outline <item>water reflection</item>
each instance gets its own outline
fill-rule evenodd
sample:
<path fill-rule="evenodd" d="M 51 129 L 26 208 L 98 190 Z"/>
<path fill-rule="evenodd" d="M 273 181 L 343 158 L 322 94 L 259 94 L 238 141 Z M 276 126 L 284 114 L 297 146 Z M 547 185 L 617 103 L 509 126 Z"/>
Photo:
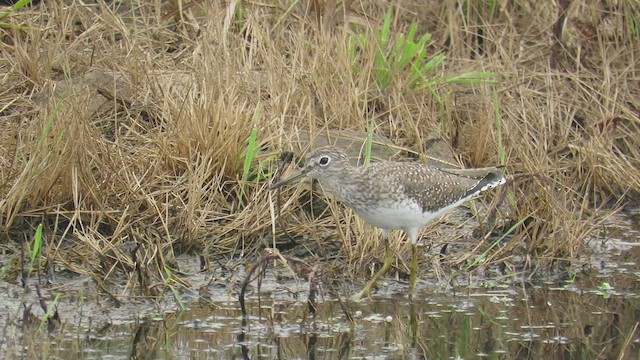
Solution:
<path fill-rule="evenodd" d="M 350 305 L 355 316 L 355 323 L 351 326 L 334 301 L 319 303 L 316 317 L 303 322 L 306 306 L 305 302 L 289 303 L 248 300 L 249 315 L 243 327 L 239 306 L 232 303 L 194 308 L 188 311 L 134 324 L 108 327 L 101 332 L 90 333 L 81 341 L 71 335 L 62 340 L 60 358 L 100 358 L 108 353 L 113 358 L 155 358 L 198 359 L 203 358 L 254 359 L 345 359 L 366 357 L 370 359 L 497 358 L 537 359 L 544 357 L 556 359 L 594 358 L 633 358 L 640 356 L 638 321 L 640 316 L 638 295 L 604 297 L 594 293 L 531 286 L 518 291 L 474 293 L 469 292 L 463 296 L 447 294 L 422 294 L 411 302 L 403 298 L 377 299 Z"/>
<path fill-rule="evenodd" d="M 133 301 L 118 308 L 88 302 L 69 303 L 61 311 L 62 325 L 50 333 L 38 332 L 39 320 L 23 328 L 5 326 L 2 335 L 4 343 L 0 343 L 0 358 L 111 359 L 434 359 L 504 358 L 531 359 L 640 359 L 640 296 L 638 291 L 640 247 L 634 245 L 635 238 L 621 240 L 593 243 L 593 255 L 581 261 L 587 264 L 585 272 L 572 273 L 570 279 L 554 280 L 551 276 L 534 285 L 523 282 L 485 278 L 483 284 L 459 282 L 460 286 L 443 290 L 437 285 L 421 287 L 411 302 L 402 295 L 347 304 L 347 315 L 339 301 L 320 297 L 315 315 L 311 315 L 304 297 L 304 283 L 282 284 L 274 277 L 264 282 L 260 300 L 255 293 L 246 299 L 247 317 L 243 317 L 233 294 L 225 293 L 227 287 L 210 287 L 211 291 L 191 303 L 188 311 L 176 312 L 166 306 Z M 1 302 L 5 308 L 18 310 L 0 312 L 7 324 L 18 323 L 21 305 L 10 305 L 10 297 Z"/>

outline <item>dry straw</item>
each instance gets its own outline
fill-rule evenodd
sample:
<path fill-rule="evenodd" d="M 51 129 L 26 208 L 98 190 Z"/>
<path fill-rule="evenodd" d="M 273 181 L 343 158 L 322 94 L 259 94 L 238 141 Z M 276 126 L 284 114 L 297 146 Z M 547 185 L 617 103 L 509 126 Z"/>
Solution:
<path fill-rule="evenodd" d="M 511 180 L 505 199 L 507 206 L 498 210 L 498 240 L 468 245 L 473 253 L 453 254 L 451 262 L 522 265 L 517 259 L 535 259 L 531 266 L 557 259 L 570 260 L 584 251 L 584 244 L 621 205 L 637 197 L 640 188 L 638 126 L 638 9 L 630 2 L 603 1 L 593 7 L 576 3 L 563 15 L 569 20 L 556 27 L 560 11 L 554 3 L 524 0 L 507 3 L 462 1 L 402 2 L 389 19 L 389 47 L 375 48 L 389 8 L 379 1 L 295 2 L 88 2 L 46 2 L 10 15 L 2 21 L 22 26 L 1 27 L 0 75 L 3 85 L 0 95 L 0 216 L 5 246 L 11 249 L 40 223 L 44 224 L 43 256 L 75 273 L 90 275 L 107 293 L 109 282 L 126 277 L 128 287 L 147 294 L 176 280 L 176 258 L 183 254 L 203 254 L 205 258 L 256 258 L 266 247 L 292 245 L 283 228 L 275 225 L 276 199 L 267 189 L 280 151 L 291 149 L 300 133 L 325 134 L 331 130 L 371 130 L 420 155 L 429 139 L 440 138 L 453 147 L 457 160 L 470 167 L 503 164 Z M 311 205 L 298 199 L 309 188 L 301 186 L 282 195 L 279 212 L 300 256 L 314 254 L 337 267 L 336 273 L 364 275 L 380 263 L 384 250 L 375 232 L 340 205 L 316 206 L 323 198 L 311 197 Z M 431 33 L 427 56 L 447 56 L 422 82 L 408 84 L 412 68 L 397 68 L 382 85 L 377 79 L 376 56 L 391 52 L 399 35 L 408 33 L 414 23 L 417 34 Z M 475 85 L 431 81 L 478 70 L 499 74 L 499 83 Z M 425 238 L 438 249 L 467 229 L 454 226 L 452 233 L 428 229 Z M 398 271 L 407 271 L 408 248 L 397 241 Z M 482 215 L 492 199 L 475 203 L 471 209 Z"/>

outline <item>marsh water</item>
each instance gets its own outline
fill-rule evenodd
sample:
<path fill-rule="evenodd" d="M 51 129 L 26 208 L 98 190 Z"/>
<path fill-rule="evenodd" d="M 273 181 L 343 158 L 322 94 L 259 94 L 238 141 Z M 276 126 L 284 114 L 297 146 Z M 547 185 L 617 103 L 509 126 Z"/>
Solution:
<path fill-rule="evenodd" d="M 259 289 L 254 280 L 247 294 L 247 317 L 242 316 L 237 296 L 240 276 L 200 273 L 190 278 L 191 284 L 207 283 L 201 292 L 182 291 L 182 308 L 168 292 L 161 301 L 151 302 L 141 296 L 117 305 L 107 299 L 91 296 L 92 283 L 86 280 L 58 281 L 59 285 L 44 285 L 46 299 L 62 293 L 62 299 L 58 304 L 60 323 L 46 331 L 37 319 L 34 326 L 25 327 L 20 318 L 26 305 L 36 312 L 37 304 L 20 293 L 20 288 L 3 285 L 3 344 L 0 351 L 7 358 L 100 359 L 217 359 L 444 359 L 501 358 L 536 359 L 546 357 L 557 359 L 636 359 L 640 357 L 640 249 L 637 245 L 638 230 L 634 216 L 622 216 L 607 225 L 607 237 L 590 242 L 591 255 L 581 261 L 582 267 L 569 272 L 570 276 L 554 276 L 551 270 L 544 276 L 529 275 L 525 272 L 516 276 L 489 269 L 480 276 L 466 273 L 443 280 L 431 279 L 425 273 L 413 299 L 406 297 L 406 284 L 389 279 L 385 287 L 370 299 L 358 302 L 347 301 L 347 296 L 331 296 L 327 289 L 320 289 L 314 314 L 310 312 L 306 300 L 309 285 L 304 281 L 285 276 L 288 271 L 275 263 L 267 268 Z M 346 293 L 356 289 L 356 284 L 338 290 Z"/>
<path fill-rule="evenodd" d="M 478 290 L 457 294 L 431 294 L 410 302 L 403 297 L 375 299 L 350 307 L 356 313 L 353 325 L 341 314 L 339 305 L 329 300 L 321 304 L 315 319 L 302 320 L 306 304 L 279 302 L 266 299 L 260 303 L 251 301 L 252 314 L 244 326 L 236 303 L 221 303 L 204 307 L 194 306 L 187 311 L 111 326 L 80 340 L 75 336 L 62 340 L 63 358 L 101 358 L 107 354 L 114 358 L 127 358 L 132 354 L 149 358 L 182 358 L 186 359 L 223 358 L 283 359 L 414 358 L 444 359 L 449 358 L 538 358 L 549 356 L 560 359 L 577 358 L 616 358 L 625 350 L 630 358 L 638 358 L 638 299 L 636 294 L 620 294 L 607 297 L 595 291 L 584 293 L 576 290 L 534 286 L 519 290 Z"/>

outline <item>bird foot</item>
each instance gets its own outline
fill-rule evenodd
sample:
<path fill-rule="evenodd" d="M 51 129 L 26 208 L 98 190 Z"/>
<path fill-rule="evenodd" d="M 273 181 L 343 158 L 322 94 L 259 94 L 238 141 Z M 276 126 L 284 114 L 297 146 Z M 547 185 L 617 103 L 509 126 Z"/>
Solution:
<path fill-rule="evenodd" d="M 357 293 L 351 296 L 350 299 L 352 301 L 361 301 L 365 299 L 369 299 L 371 294 L 371 290 L 370 287 L 367 286 Z"/>

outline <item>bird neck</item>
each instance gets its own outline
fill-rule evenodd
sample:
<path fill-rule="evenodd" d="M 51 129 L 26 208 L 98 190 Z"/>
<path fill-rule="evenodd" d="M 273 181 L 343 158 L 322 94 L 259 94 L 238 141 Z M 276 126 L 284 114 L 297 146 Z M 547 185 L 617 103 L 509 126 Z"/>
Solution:
<path fill-rule="evenodd" d="M 358 187 L 360 176 L 360 168 L 354 167 L 346 163 L 339 173 L 319 179 L 322 185 L 324 190 L 332 193 L 344 202 L 349 203 L 352 195 L 361 192 Z"/>

